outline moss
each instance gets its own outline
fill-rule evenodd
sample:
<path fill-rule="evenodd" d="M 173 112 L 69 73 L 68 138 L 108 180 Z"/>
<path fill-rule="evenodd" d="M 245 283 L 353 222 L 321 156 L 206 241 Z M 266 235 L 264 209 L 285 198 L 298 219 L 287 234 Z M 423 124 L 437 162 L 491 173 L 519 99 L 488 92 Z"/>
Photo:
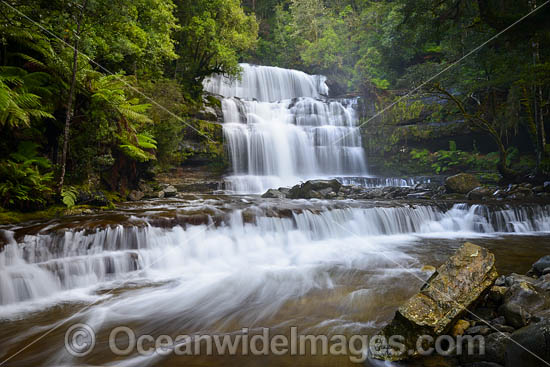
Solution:
<path fill-rule="evenodd" d="M 43 210 L 32 212 L 24 213 L 16 211 L 10 211 L 0 208 L 0 224 L 16 224 L 18 223 L 36 220 L 47 220 L 61 217 L 61 216 L 65 215 L 67 208 L 62 206 L 53 206 Z"/>
<path fill-rule="evenodd" d="M 209 95 L 206 98 L 209 104 L 212 106 L 220 108 L 222 107 L 222 102 L 217 98 L 213 96 Z"/>

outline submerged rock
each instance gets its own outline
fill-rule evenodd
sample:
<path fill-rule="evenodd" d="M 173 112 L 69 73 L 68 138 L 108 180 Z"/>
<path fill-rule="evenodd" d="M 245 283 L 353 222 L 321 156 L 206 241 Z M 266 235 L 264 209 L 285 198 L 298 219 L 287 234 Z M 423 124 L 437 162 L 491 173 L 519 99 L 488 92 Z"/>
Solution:
<path fill-rule="evenodd" d="M 415 356 L 418 352 L 416 346 L 418 338 L 423 335 L 439 336 L 448 332 L 467 308 L 472 306 L 494 283 L 498 276 L 495 266 L 495 256 L 486 249 L 471 243 L 466 243 L 438 268 L 419 292 L 398 309 L 392 322 L 383 329 L 379 334 L 388 340 L 392 336 L 399 335 L 404 338 L 405 350 L 400 353 L 396 350 L 386 348 L 382 346 L 377 350 L 372 351 L 374 358 L 393 361 L 403 360 Z M 416 351 L 411 354 L 406 351 Z"/>
<path fill-rule="evenodd" d="M 481 185 L 475 176 L 465 173 L 461 173 L 456 175 L 448 177 L 445 181 L 445 185 L 447 189 L 450 193 L 454 193 L 467 194 L 473 190 Z"/>

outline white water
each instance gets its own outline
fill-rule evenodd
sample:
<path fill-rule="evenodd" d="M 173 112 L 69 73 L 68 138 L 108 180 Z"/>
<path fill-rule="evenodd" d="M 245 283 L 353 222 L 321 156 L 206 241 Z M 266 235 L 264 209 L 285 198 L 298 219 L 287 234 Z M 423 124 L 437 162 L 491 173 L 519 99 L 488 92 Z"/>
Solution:
<path fill-rule="evenodd" d="M 483 206 L 456 205 L 446 213 L 429 206 L 385 208 L 346 208 L 318 210 L 295 210 L 286 219 L 266 215 L 271 211 L 256 207 L 257 214 L 252 223 L 244 223 L 241 210 L 230 211 L 220 226 L 177 226 L 173 228 L 118 226 L 94 230 L 69 230 L 62 233 L 27 235 L 18 243 L 6 232 L 9 242 L 0 253 L 0 306 L 0 312 L 14 309 L 9 305 L 55 296 L 70 289 L 80 289 L 120 280 L 145 278 L 151 281 L 191 277 L 196 280 L 195 287 L 229 276 L 234 277 L 243 268 L 261 278 L 280 271 L 304 294 L 320 281 L 330 285 L 330 278 L 317 279 L 318 269 L 330 263 L 339 263 L 351 268 L 359 262 L 362 267 L 395 266 L 408 258 L 398 247 L 421 237 L 438 237 L 442 238 L 467 237 L 499 233 L 525 233 L 550 232 L 550 207 L 512 208 L 492 211 Z M 267 282 L 261 292 L 277 292 L 280 286 L 277 282 Z M 254 293 L 259 284 L 239 284 L 245 294 Z M 284 299 L 295 296 L 298 291 L 278 296 Z"/>
<path fill-rule="evenodd" d="M 261 193 L 270 188 L 293 185 L 307 179 L 341 176 L 364 176 L 368 173 L 356 114 L 357 99 L 330 99 L 323 97 L 329 93 L 324 77 L 309 75 L 299 71 L 270 67 L 242 64 L 242 80 L 233 80 L 220 76 L 206 80 L 204 84 L 206 90 L 226 97 L 222 103 L 224 118 L 224 134 L 234 173 L 225 179 L 228 190 L 240 193 Z"/>

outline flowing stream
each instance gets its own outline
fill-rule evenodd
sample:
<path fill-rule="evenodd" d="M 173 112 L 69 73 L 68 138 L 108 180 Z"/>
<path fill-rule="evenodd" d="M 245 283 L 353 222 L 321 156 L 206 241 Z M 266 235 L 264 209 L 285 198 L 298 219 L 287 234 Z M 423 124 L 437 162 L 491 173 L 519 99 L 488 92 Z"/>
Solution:
<path fill-rule="evenodd" d="M 124 204 L 115 211 L 0 227 L 0 366 L 268 366 L 316 366 L 353 365 L 347 355 L 314 355 L 310 349 L 306 356 L 225 354 L 177 355 L 173 353 L 140 353 L 135 349 L 122 356 L 113 355 L 109 340 L 112 329 L 123 326 L 133 329 L 136 335 L 169 336 L 175 341 L 167 349 L 178 347 L 177 335 L 257 335 L 266 327 L 274 334 L 289 335 L 293 326 L 302 335 L 371 335 L 393 317 L 396 308 L 416 291 L 431 274 L 422 270 L 424 265 L 438 266 L 467 239 L 488 248 L 497 255 L 497 268 L 501 273 L 526 272 L 537 258 L 550 252 L 550 207 L 531 203 L 513 207 L 498 202 L 485 205 L 407 201 L 389 202 L 261 199 L 257 194 L 238 195 L 190 195 L 185 198 Z M 348 177 L 366 175 L 366 165 L 355 123 L 354 100 L 335 101 L 324 97 L 327 91 L 323 78 L 289 70 L 245 65 L 242 81 L 227 84 L 221 77 L 209 80 L 208 89 L 224 95 L 225 132 L 235 171 L 229 180 L 236 192 L 259 192 L 271 186 L 291 184 L 308 177 Z M 86 356 L 74 356 L 64 347 L 67 329 L 76 323 L 85 323 L 96 333 L 95 347 Z M 344 137 L 336 146 L 330 143 Z"/>

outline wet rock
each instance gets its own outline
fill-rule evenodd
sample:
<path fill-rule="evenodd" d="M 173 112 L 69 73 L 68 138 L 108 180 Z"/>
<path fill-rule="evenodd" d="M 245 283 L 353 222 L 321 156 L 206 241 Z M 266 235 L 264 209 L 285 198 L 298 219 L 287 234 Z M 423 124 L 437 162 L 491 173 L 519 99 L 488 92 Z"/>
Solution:
<path fill-rule="evenodd" d="M 545 191 L 544 186 L 537 186 L 533 188 L 533 191 L 536 193 L 541 193 Z"/>
<path fill-rule="evenodd" d="M 516 283 L 525 282 L 530 284 L 534 284 L 536 280 L 536 279 L 529 277 L 529 276 L 513 273 L 508 276 L 506 276 L 506 283 L 505 281 L 506 286 L 510 287 Z"/>
<path fill-rule="evenodd" d="M 128 199 L 132 201 L 138 201 L 143 199 L 145 195 L 142 191 L 134 190 L 133 191 L 132 190 L 128 196 Z"/>
<path fill-rule="evenodd" d="M 533 264 L 533 269 L 537 275 L 541 275 L 544 273 L 545 269 L 550 268 L 550 255 L 546 255 L 538 260 Z"/>
<path fill-rule="evenodd" d="M 507 303 L 502 305 L 499 309 L 499 313 L 505 317 L 507 323 L 516 328 L 521 328 L 528 324 L 531 318 L 531 314 L 528 313 L 524 308 L 519 305 L 515 303 Z"/>
<path fill-rule="evenodd" d="M 467 198 L 470 200 L 476 200 L 478 201 L 483 200 L 489 198 L 493 196 L 494 190 L 491 189 L 486 187 L 476 187 L 476 188 L 472 190 L 467 194 Z"/>
<path fill-rule="evenodd" d="M 330 189 L 327 193 L 332 192 L 338 193 L 342 185 L 339 181 L 334 179 L 332 180 L 311 180 L 299 185 L 292 187 L 289 192 L 288 197 L 292 199 L 300 199 L 323 198 L 323 194 L 320 193 L 320 191 Z"/>
<path fill-rule="evenodd" d="M 164 193 L 164 197 L 168 198 L 170 197 L 174 197 L 177 195 L 178 191 L 174 186 L 170 185 L 163 190 Z"/>
<path fill-rule="evenodd" d="M 102 207 L 105 206 L 109 206 L 111 203 L 109 199 L 108 199 L 103 191 L 88 191 L 80 190 L 77 195 L 76 204 L 81 205 L 85 205 L 98 206 Z"/>
<path fill-rule="evenodd" d="M 505 324 L 506 320 L 503 316 L 500 316 L 496 318 L 492 320 L 491 319 L 491 324 Z"/>
<path fill-rule="evenodd" d="M 421 271 L 431 273 L 435 272 L 437 270 L 434 266 L 428 265 L 424 265 L 421 269 Z"/>
<path fill-rule="evenodd" d="M 494 286 L 505 286 L 506 284 L 506 276 L 504 275 L 500 275 L 495 282 Z"/>
<path fill-rule="evenodd" d="M 492 285 L 498 276 L 495 267 L 495 256 L 487 250 L 471 243 L 466 243 L 442 265 L 436 271 L 418 293 L 398 309 L 392 322 L 383 329 L 379 334 L 388 338 L 393 335 L 403 335 L 406 350 L 417 350 L 416 345 L 419 336 L 424 335 L 438 336 L 448 332 L 460 317 L 464 310 L 456 305 L 462 305 L 467 308 L 472 306 Z M 378 350 L 373 350 L 373 358 L 393 361 L 402 360 L 412 357 L 407 353 L 400 354 L 393 350 L 379 346 Z"/>
<path fill-rule="evenodd" d="M 448 177 L 445 181 L 445 185 L 449 193 L 455 193 L 466 194 L 470 192 L 481 185 L 475 176 L 465 173 L 461 173 L 456 175 Z"/>
<path fill-rule="evenodd" d="M 466 334 L 471 335 L 481 335 L 485 336 L 493 332 L 494 331 L 491 327 L 483 325 L 479 325 L 481 326 L 477 326 L 471 327 L 466 330 Z"/>
<path fill-rule="evenodd" d="M 515 331 L 515 330 L 516 329 L 511 326 L 500 324 L 495 324 L 494 323 L 493 328 L 500 332 L 504 332 L 511 333 Z"/>
<path fill-rule="evenodd" d="M 514 283 L 505 294 L 504 304 L 499 309 L 499 313 L 506 317 L 507 324 L 517 328 L 525 327 L 535 316 L 543 316 L 546 314 L 550 304 L 550 300 L 548 294 L 535 285 L 540 283 L 529 283 L 524 281 Z"/>
<path fill-rule="evenodd" d="M 508 288 L 507 287 L 499 286 L 493 286 L 490 290 L 488 295 L 488 299 L 498 305 L 502 303 L 505 295 L 508 290 Z"/>
<path fill-rule="evenodd" d="M 431 193 L 429 192 L 416 192 L 418 193 L 413 193 L 407 194 L 407 198 L 412 199 L 427 199 L 427 200 L 431 199 Z"/>
<path fill-rule="evenodd" d="M 465 320 L 458 320 L 454 326 L 453 327 L 451 334 L 453 336 L 463 335 L 468 328 L 470 328 L 470 322 Z"/>
<path fill-rule="evenodd" d="M 515 200 L 519 200 L 528 198 L 532 198 L 534 195 L 533 191 L 531 189 L 524 187 L 519 187 L 514 190 L 511 190 L 508 196 L 506 197 L 509 199 Z"/>
<path fill-rule="evenodd" d="M 486 320 L 490 320 L 496 318 L 497 314 L 493 308 L 487 307 L 477 307 L 474 311 L 475 316 L 473 315 L 472 315 L 474 319 L 480 321 L 484 326 L 486 321 Z"/>
<path fill-rule="evenodd" d="M 195 116 L 197 119 L 209 121 L 217 121 L 218 119 L 218 115 L 216 111 L 213 107 L 208 106 L 204 106 L 201 110 L 196 113 Z"/>
<path fill-rule="evenodd" d="M 465 365 L 484 362 L 487 363 L 495 363 L 503 365 L 505 361 L 505 354 L 507 343 L 510 337 L 510 333 L 504 333 L 496 332 L 484 337 L 485 345 L 485 349 L 484 353 L 479 347 L 479 343 L 475 343 L 473 353 L 467 353 L 466 345 L 462 347 L 464 352 L 460 356 L 461 364 Z"/>
<path fill-rule="evenodd" d="M 262 198 L 276 198 L 281 199 L 286 197 L 286 195 L 278 190 L 273 189 L 269 189 L 267 192 L 262 195 Z"/>
<path fill-rule="evenodd" d="M 550 361 L 550 320 L 544 320 L 540 322 L 532 324 L 516 331 L 511 336 L 512 341 L 508 341 L 506 344 L 505 359 L 506 367 L 526 366 L 533 367 L 539 367 L 547 366 Z"/>

